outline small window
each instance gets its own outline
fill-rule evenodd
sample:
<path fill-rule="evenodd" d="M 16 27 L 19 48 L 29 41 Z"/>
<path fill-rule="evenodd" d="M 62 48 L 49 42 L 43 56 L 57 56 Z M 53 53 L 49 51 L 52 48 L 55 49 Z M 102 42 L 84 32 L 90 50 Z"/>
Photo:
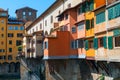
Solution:
<path fill-rule="evenodd" d="M 13 28 L 14 27 L 10 26 L 9 25 L 8 30 L 13 30 Z"/>
<path fill-rule="evenodd" d="M 15 25 L 14 30 L 18 30 L 18 26 L 16 26 Z"/>
<path fill-rule="evenodd" d="M 24 26 L 22 26 L 21 25 L 20 30 L 24 30 Z"/>
<path fill-rule="evenodd" d="M 2 45 L 5 43 L 2 41 L 1 44 Z"/>
<path fill-rule="evenodd" d="M 12 60 L 12 55 L 8 55 L 8 60 Z"/>
<path fill-rule="evenodd" d="M 2 27 L 1 30 L 4 31 L 4 27 Z"/>
<path fill-rule="evenodd" d="M 48 49 L 48 42 L 45 42 L 44 44 L 44 48 L 47 49 Z"/>
<path fill-rule="evenodd" d="M 9 48 L 9 52 L 12 52 L 12 48 Z"/>
<path fill-rule="evenodd" d="M 84 29 L 84 22 L 82 22 L 78 24 L 78 29 L 79 31 Z"/>
<path fill-rule="evenodd" d="M 32 12 L 29 12 L 29 16 L 33 15 L 32 14 Z"/>
<path fill-rule="evenodd" d="M 21 33 L 17 33 L 17 37 L 23 37 L 23 34 Z"/>
<path fill-rule="evenodd" d="M 4 23 L 4 20 L 1 20 L 1 23 Z"/>
<path fill-rule="evenodd" d="M 9 40 L 9 44 L 12 45 L 12 40 Z"/>
<path fill-rule="evenodd" d="M 103 41 L 104 43 L 103 38 L 99 38 L 99 47 L 103 47 L 104 46 Z"/>
<path fill-rule="evenodd" d="M 2 39 L 4 36 L 4 34 L 1 34 Z"/>
<path fill-rule="evenodd" d="M 42 29 L 42 22 L 40 25 L 40 29 Z"/>
<path fill-rule="evenodd" d="M 113 39 L 115 39 L 115 47 L 120 47 L 120 36 L 117 36 Z"/>
<path fill-rule="evenodd" d="M 51 16 L 51 23 L 53 23 L 53 16 Z"/>
<path fill-rule="evenodd" d="M 47 26 L 47 20 L 45 20 L 45 26 Z"/>
<path fill-rule="evenodd" d="M 68 17 L 68 14 L 65 14 L 65 18 L 67 21 Z"/>
<path fill-rule="evenodd" d="M 93 44 L 93 40 L 90 40 L 89 43 L 89 48 L 93 48 L 94 47 Z"/>
<path fill-rule="evenodd" d="M 16 40 L 16 46 L 18 46 L 22 45 L 22 41 L 20 40 Z"/>
<path fill-rule="evenodd" d="M 76 27 L 72 27 L 72 33 L 75 33 L 76 31 Z"/>
<path fill-rule="evenodd" d="M 8 33 L 8 37 L 13 37 L 14 36 L 13 33 Z"/>

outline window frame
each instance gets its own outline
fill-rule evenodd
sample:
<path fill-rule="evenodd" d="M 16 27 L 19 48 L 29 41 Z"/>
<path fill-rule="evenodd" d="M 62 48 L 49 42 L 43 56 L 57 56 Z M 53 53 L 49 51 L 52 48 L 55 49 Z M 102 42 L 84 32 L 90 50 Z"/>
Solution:
<path fill-rule="evenodd" d="M 118 47 L 115 46 L 115 37 L 120 37 L 120 35 L 116 36 L 114 36 L 113 39 L 113 44 L 114 48 L 120 48 L 120 46 Z"/>

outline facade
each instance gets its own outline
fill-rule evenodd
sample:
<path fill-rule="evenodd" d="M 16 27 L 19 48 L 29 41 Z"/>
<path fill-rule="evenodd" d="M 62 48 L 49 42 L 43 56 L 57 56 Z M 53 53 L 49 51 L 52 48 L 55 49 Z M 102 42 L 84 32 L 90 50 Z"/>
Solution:
<path fill-rule="evenodd" d="M 29 7 L 22 7 L 24 8 L 17 9 L 15 13 L 16 13 L 17 19 L 27 21 L 34 21 L 36 19 L 37 15 L 37 10 L 33 9 Z"/>
<path fill-rule="evenodd" d="M 38 55 L 45 63 L 42 64 L 44 64 L 46 80 L 54 80 L 52 79 L 59 80 L 96 80 L 100 78 L 101 78 L 101 76 L 105 78 L 105 80 L 110 80 L 119 79 L 120 71 L 119 66 L 120 68 L 119 57 L 119 48 L 120 44 L 119 43 L 120 39 L 119 16 L 120 18 L 119 11 L 119 7 L 120 1 L 118 0 L 66 0 L 57 0 L 41 15 L 30 25 L 26 28 L 26 33 L 24 39 L 29 42 L 25 44 L 25 56 L 28 58 L 37 58 Z M 40 40 L 40 44 L 36 43 L 39 42 L 36 40 Z"/>
<path fill-rule="evenodd" d="M 1 45 L 0 46 L 0 69 L 1 67 L 0 74 L 1 77 L 0 78 L 4 79 L 8 78 L 11 79 L 9 78 L 13 78 L 17 79 L 20 78 L 20 63 L 18 59 L 18 57 L 17 57 L 19 52 L 22 51 L 22 36 L 24 32 L 24 30 L 23 21 L 18 20 L 13 18 L 9 18 L 8 15 L 8 11 L 6 10 L 0 9 L 0 30 L 1 34 L 0 35 L 1 35 L 0 40 Z"/>

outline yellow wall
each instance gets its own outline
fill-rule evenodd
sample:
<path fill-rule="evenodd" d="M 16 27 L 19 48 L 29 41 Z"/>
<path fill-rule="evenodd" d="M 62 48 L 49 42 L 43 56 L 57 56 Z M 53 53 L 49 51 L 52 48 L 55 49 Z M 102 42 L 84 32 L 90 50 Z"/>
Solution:
<path fill-rule="evenodd" d="M 0 17 L 0 45 L 0 49 L 4 49 L 5 51 L 5 52 L 0 52 L 0 56 L 5 56 L 6 54 L 6 28 L 7 24 L 6 25 L 7 21 L 7 18 L 5 17 Z M 0 62 L 3 62 L 5 60 L 0 60 Z M 3 37 L 1 36 L 3 33 L 4 36 Z M 2 45 L 1 43 L 2 41 L 3 43 Z M 1 22 L 4 21 L 3 23 Z M 4 28 L 3 30 L 1 29 Z"/>
<path fill-rule="evenodd" d="M 21 37 L 17 37 L 17 33 L 24 33 L 24 30 L 10 30 L 6 29 L 8 30 L 8 33 L 13 33 L 14 37 L 10 38 L 12 37 L 8 37 L 7 40 L 7 55 L 12 55 L 13 60 L 12 58 L 12 60 L 8 60 L 8 62 L 12 62 L 10 61 L 16 62 L 16 57 L 18 54 L 18 46 L 16 46 L 16 40 L 21 40 L 22 42 L 23 38 Z M 20 26 L 24 26 L 21 24 L 8 24 L 7 28 L 10 26 L 14 26 L 12 27 L 17 26 L 20 28 Z M 9 44 L 9 40 L 12 40 L 12 45 Z M 10 48 L 12 48 L 12 52 L 10 54 L 9 49 Z"/>

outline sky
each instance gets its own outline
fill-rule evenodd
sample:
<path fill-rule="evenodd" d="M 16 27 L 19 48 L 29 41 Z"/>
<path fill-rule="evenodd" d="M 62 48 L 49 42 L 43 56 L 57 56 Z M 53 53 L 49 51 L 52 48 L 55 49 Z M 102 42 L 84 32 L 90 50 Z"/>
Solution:
<path fill-rule="evenodd" d="M 9 12 L 9 15 L 12 17 L 16 17 L 15 10 L 16 12 L 16 9 L 22 8 L 27 6 L 32 8 L 38 10 L 37 15 L 37 17 L 41 15 L 47 8 L 55 2 L 55 0 L 0 0 L 0 8 L 4 8 L 2 9 L 7 10 L 8 8 Z"/>

